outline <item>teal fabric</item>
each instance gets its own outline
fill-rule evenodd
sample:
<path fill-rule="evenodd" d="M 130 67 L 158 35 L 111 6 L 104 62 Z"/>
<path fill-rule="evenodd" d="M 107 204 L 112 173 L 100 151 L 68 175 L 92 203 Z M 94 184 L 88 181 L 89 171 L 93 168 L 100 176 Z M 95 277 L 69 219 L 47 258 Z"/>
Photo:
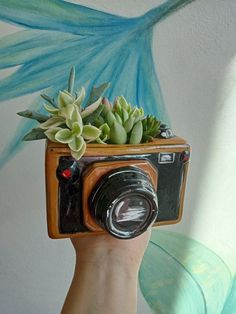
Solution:
<path fill-rule="evenodd" d="M 236 276 L 235 276 L 228 296 L 223 309 L 222 314 L 235 314 L 236 312 Z"/>
<path fill-rule="evenodd" d="M 181 234 L 172 232 L 154 229 L 152 233 L 152 237 L 144 258 L 139 275 L 141 289 L 145 298 L 155 313 L 162 314 L 235 314 L 235 303 L 236 292 L 230 271 L 224 261 L 212 251 L 198 242 Z"/>
<path fill-rule="evenodd" d="M 193 0 L 169 0 L 139 17 L 127 18 L 103 12 L 80 5 L 58 0 L 42 0 L 38 1 L 20 0 L 0 0 L 0 20 L 17 25 L 25 29 L 14 34 L 5 36 L 0 39 L 0 69 L 9 68 L 15 66 L 20 66 L 13 74 L 1 80 L 0 89 L 0 101 L 6 100 L 40 91 L 45 93 L 45 89 L 50 92 L 50 96 L 54 97 L 57 90 L 66 88 L 69 70 L 74 64 L 76 71 L 76 86 L 85 85 L 88 91 L 93 87 L 108 81 L 112 83 L 106 94 L 112 101 L 117 95 L 124 95 L 133 105 L 142 106 L 146 113 L 155 115 L 164 122 L 169 123 L 159 82 L 156 73 L 152 53 L 152 34 L 154 25 Z M 17 129 L 14 137 L 7 145 L 1 154 L 0 163 L 0 168 L 17 152 L 22 145 L 21 140 L 24 134 L 32 128 L 34 122 L 23 120 Z M 43 110 L 39 98 L 31 105 L 32 109 Z"/>

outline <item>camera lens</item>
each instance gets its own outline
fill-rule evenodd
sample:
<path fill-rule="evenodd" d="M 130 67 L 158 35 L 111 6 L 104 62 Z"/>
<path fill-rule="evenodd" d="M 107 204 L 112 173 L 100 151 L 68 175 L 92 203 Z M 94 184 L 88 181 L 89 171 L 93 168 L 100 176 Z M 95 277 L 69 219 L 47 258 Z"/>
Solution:
<path fill-rule="evenodd" d="M 118 201 L 114 208 L 112 215 L 110 216 L 112 220 L 114 226 L 118 229 L 126 231 L 128 228 L 129 232 L 131 232 L 145 222 L 148 217 L 148 213 L 147 208 L 151 206 L 150 202 L 140 195 L 134 195 L 130 196 L 126 196 L 122 199 Z"/>
<path fill-rule="evenodd" d="M 118 238 L 127 239 L 135 237 L 146 231 L 149 226 L 154 222 L 157 216 L 158 209 L 156 192 L 149 177 L 145 172 L 138 168 L 132 167 L 124 167 L 112 171 L 105 175 L 96 186 L 90 197 L 90 206 L 91 212 L 95 220 L 102 228 L 106 230 L 112 235 Z"/>

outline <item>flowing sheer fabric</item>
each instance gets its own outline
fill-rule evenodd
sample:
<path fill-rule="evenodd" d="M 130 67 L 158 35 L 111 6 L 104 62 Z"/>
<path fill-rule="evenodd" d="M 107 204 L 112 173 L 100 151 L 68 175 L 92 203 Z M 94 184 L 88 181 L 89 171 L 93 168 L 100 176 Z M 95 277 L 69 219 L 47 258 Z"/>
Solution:
<path fill-rule="evenodd" d="M 235 314 L 236 289 L 235 279 L 233 280 L 230 270 L 220 257 L 204 245 L 188 237 L 178 233 L 154 229 L 152 235 L 148 248 L 144 257 L 139 276 L 140 287 L 144 296 L 148 303 L 155 313 L 188 314 Z"/>

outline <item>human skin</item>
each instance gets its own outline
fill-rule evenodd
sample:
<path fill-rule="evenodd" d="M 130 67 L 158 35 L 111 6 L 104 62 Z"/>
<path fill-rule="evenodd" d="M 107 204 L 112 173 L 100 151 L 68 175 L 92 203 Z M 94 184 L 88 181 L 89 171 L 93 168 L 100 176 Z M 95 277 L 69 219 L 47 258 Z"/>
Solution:
<path fill-rule="evenodd" d="M 76 256 L 75 270 L 71 285 L 64 303 L 61 314 L 136 314 L 137 310 L 137 296 L 138 274 L 142 259 L 150 237 L 150 230 L 140 236 L 129 240 L 123 240 L 117 239 L 109 235 L 104 235 L 73 239 L 71 240 L 75 250 Z"/>

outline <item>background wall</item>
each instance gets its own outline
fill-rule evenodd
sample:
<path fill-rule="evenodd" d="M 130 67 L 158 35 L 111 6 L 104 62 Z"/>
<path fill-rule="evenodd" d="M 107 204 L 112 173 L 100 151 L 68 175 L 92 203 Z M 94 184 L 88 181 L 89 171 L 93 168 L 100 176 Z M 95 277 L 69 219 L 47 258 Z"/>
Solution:
<path fill-rule="evenodd" d="M 204 243 L 222 257 L 234 272 L 236 263 L 236 249 L 235 245 L 236 231 L 234 191 L 236 175 L 236 156 L 233 144 L 236 134 L 235 120 L 236 82 L 236 43 L 235 39 L 236 23 L 236 4 L 234 0 L 197 0 L 155 27 L 153 48 L 160 81 L 174 131 L 178 134 L 188 139 L 192 146 L 192 156 L 183 221 L 178 225 L 167 228 L 184 233 Z M 47 237 L 45 214 L 44 173 L 44 142 L 28 143 L 24 150 L 8 163 L 0 173 L 1 186 L 0 193 L 1 214 L 0 225 L 0 313 L 8 314 L 15 313 L 23 314 L 28 313 L 59 313 L 72 275 L 74 258 L 70 243 L 66 240 L 54 241 Z M 117 14 L 128 16 L 137 16 L 162 2 L 157 0 L 144 1 L 140 0 L 115 1 L 103 0 L 83 0 L 75 2 Z M 14 133 L 19 118 L 15 113 L 26 108 L 35 95 L 31 95 L 1 103 L 0 134 L 0 147 L 4 146 Z M 1 35 L 15 32 L 17 28 L 7 24 L 0 23 Z M 149 310 L 140 296 L 139 313 L 149 313 Z M 10 72 L 0 71 L 2 77 Z"/>

